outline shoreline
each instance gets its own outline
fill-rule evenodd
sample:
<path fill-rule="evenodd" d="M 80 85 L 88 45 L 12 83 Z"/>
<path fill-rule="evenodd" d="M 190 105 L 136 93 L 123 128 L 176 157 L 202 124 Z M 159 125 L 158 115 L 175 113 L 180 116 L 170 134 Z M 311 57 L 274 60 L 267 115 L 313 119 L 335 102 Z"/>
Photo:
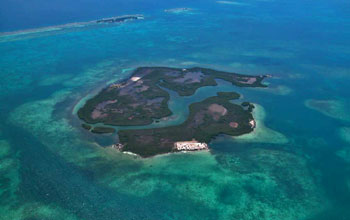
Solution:
<path fill-rule="evenodd" d="M 206 148 L 211 139 L 221 133 L 233 136 L 237 136 L 255 131 L 256 123 L 252 115 L 253 106 L 248 102 L 235 104 L 229 101 L 241 98 L 239 93 L 233 92 L 217 92 L 202 100 L 194 100 L 189 106 L 189 117 L 181 124 L 163 127 L 145 128 L 155 120 L 173 114 L 169 109 L 170 89 L 180 96 L 193 96 L 199 88 L 210 86 L 218 86 L 217 80 L 223 80 L 235 87 L 267 87 L 262 82 L 268 75 L 250 75 L 221 71 L 208 68 L 194 67 L 189 69 L 183 68 L 174 68 L 158 66 L 137 68 L 126 78 L 107 86 L 96 95 L 87 95 L 78 102 L 73 111 L 84 123 L 83 127 L 92 132 L 97 129 L 95 133 L 115 133 L 116 130 L 103 125 L 107 124 L 117 126 L 118 135 L 121 146 L 114 146 L 121 151 L 129 151 L 145 157 L 176 151 L 196 151 Z M 131 126 L 140 126 L 133 129 L 127 129 Z M 95 127 L 100 124 L 100 127 Z"/>
<path fill-rule="evenodd" d="M 186 150 L 182 151 L 176 151 L 164 153 L 162 153 L 147 157 L 143 157 L 140 155 L 136 153 L 134 153 L 130 151 L 122 151 L 113 147 L 112 146 L 103 147 L 105 148 L 109 148 L 115 150 L 115 152 L 116 152 L 127 155 L 132 156 L 136 159 L 147 160 L 162 157 L 179 154 L 183 153 L 184 154 L 196 154 L 202 152 L 212 153 L 210 148 L 201 150 L 197 150 L 187 151 Z M 102 146 L 98 144 L 98 146 L 102 147 L 104 146 Z"/>
<path fill-rule="evenodd" d="M 243 143 L 260 143 L 281 144 L 285 144 L 289 142 L 289 140 L 283 134 L 269 128 L 265 126 L 265 123 L 264 123 L 266 115 L 265 109 L 261 105 L 254 103 L 252 103 L 255 107 L 252 113 L 253 117 L 255 121 L 255 127 L 253 131 L 247 134 L 245 134 L 238 136 L 232 136 L 232 140 Z"/>

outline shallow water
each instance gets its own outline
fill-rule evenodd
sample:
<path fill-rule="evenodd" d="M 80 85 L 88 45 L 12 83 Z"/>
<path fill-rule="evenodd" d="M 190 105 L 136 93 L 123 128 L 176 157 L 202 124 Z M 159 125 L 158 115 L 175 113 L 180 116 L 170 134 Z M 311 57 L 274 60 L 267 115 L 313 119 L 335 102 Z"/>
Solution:
<path fill-rule="evenodd" d="M 157 1 L 148 1 L 133 8 L 130 3 L 121 4 L 115 14 L 143 13 L 147 19 L 124 24 L 59 32 L 52 31 L 0 37 L 0 120 L 0 216 L 4 219 L 293 219 L 350 219 L 350 162 L 349 121 L 346 116 L 347 106 L 333 103 L 349 103 L 350 63 L 350 25 L 350 5 L 345 1 L 248 1 L 233 1 L 229 4 L 215 1 L 169 2 L 156 5 Z M 211 142 L 211 152 L 183 153 L 157 156 L 150 159 L 142 159 L 100 147 L 97 143 L 108 144 L 114 141 L 115 136 L 101 136 L 90 134 L 81 129 L 73 107 L 89 94 L 94 94 L 109 83 L 128 77 L 131 73 L 130 68 L 150 65 L 180 67 L 199 66 L 247 74 L 272 74 L 273 78 L 267 79 L 269 89 L 239 88 L 226 84 L 213 88 L 201 88 L 194 97 L 181 98 L 174 95 L 170 104 L 178 117 L 166 123 L 179 123 L 186 119 L 187 107 L 195 98 L 203 99 L 220 91 L 235 91 L 242 94 L 242 99 L 256 103 L 255 116 L 259 124 L 253 134 L 236 138 L 220 136 Z M 111 16 L 116 3 L 107 1 L 95 8 L 93 0 L 72 16 L 64 16 L 64 3 L 57 3 L 57 11 L 48 20 L 37 23 L 40 13 L 26 23 L 20 22 L 23 14 L 12 25 L 1 23 L 0 30 L 6 31 L 40 27 Z M 310 108 L 305 104 L 309 100 L 332 100 L 328 109 Z M 196 9 L 189 13 L 168 14 L 162 10 L 175 7 L 192 7 Z M 7 17 L 16 8 L 6 1 L 9 11 L 0 15 Z M 48 6 L 43 5 L 43 13 Z"/>

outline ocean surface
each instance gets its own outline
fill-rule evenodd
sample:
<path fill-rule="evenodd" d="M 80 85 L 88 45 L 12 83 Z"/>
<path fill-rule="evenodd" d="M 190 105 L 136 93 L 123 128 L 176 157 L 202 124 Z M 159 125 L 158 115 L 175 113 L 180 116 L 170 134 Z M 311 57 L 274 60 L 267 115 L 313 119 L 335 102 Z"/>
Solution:
<path fill-rule="evenodd" d="M 106 0 L 70 1 L 44 1 L 2 0 L 0 4 L 0 115 L 0 220 L 28 220 L 105 220 L 109 219 L 124 220 L 216 219 L 241 220 L 350 220 L 350 4 L 348 0 L 253 0 L 221 1 L 209 0 L 181 1 L 137 0 L 119 1 Z M 246 74 L 272 74 L 272 78 L 267 79 L 268 88 L 238 88 L 223 82 L 217 87 L 200 88 L 193 97 L 183 98 L 173 95 L 169 103 L 174 114 L 169 122 L 161 122 L 158 126 L 181 123 L 189 113 L 187 107 L 191 102 L 214 95 L 218 91 L 236 91 L 243 95 L 241 100 L 256 103 L 254 114 L 258 125 L 253 133 L 236 138 L 220 136 L 211 142 L 211 152 L 179 153 L 143 159 L 103 147 L 114 142 L 115 136 L 92 135 L 82 129 L 75 112 L 86 100 L 108 84 L 129 76 L 134 68 L 140 66 L 167 66 L 185 68 L 197 66 Z M 145 19 L 119 24 L 83 27 L 58 28 L 54 25 L 93 20 L 100 18 L 135 13 L 144 14 Z M 193 10 L 181 13 L 167 13 L 163 10 L 187 6 Z"/>

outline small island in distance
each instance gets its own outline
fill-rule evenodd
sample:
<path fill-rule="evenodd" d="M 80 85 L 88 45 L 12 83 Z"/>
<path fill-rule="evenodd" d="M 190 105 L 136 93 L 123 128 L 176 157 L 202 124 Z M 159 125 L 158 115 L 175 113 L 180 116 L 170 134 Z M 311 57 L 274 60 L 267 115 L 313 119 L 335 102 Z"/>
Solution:
<path fill-rule="evenodd" d="M 181 96 L 192 96 L 198 88 L 205 86 L 217 86 L 216 79 L 224 80 L 240 87 L 266 87 L 262 82 L 266 75 L 254 76 L 232 73 L 197 67 L 186 69 L 162 67 L 140 67 L 126 80 L 109 85 L 94 97 L 88 100 L 78 112 L 78 117 L 85 122 L 82 127 L 94 133 L 114 133 L 115 129 L 107 126 L 140 126 L 155 123 L 160 119 L 171 115 L 172 113 L 168 106 L 170 96 L 167 90 L 175 91 Z M 143 129 L 124 129 L 118 130 L 119 142 L 115 147 L 122 151 L 128 151 L 146 157 L 177 151 L 209 149 L 207 145 L 216 135 L 223 134 L 235 136 L 252 132 L 255 126 L 255 122 L 251 113 L 254 106 L 247 101 L 240 104 L 235 104 L 229 101 L 240 98 L 239 93 L 231 92 L 218 92 L 217 95 L 191 104 L 188 118 L 184 123 L 173 126 Z M 106 126 L 93 126 L 98 123 Z"/>
<path fill-rule="evenodd" d="M 99 19 L 100 20 L 95 20 L 96 23 L 120 23 L 132 20 L 135 20 L 144 19 L 144 16 L 141 14 L 137 14 L 133 15 L 129 15 L 119 16 L 107 18 Z"/>

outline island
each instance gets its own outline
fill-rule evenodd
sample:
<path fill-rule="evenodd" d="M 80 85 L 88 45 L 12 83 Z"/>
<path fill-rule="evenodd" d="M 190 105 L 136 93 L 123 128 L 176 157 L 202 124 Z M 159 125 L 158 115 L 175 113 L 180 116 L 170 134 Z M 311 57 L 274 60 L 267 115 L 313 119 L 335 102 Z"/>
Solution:
<path fill-rule="evenodd" d="M 95 21 L 97 23 L 120 23 L 132 20 L 144 19 L 144 16 L 141 14 L 137 14 L 135 15 L 126 15 L 113 17 L 100 19 Z"/>
<path fill-rule="evenodd" d="M 234 92 L 220 92 L 216 95 L 190 105 L 189 116 L 185 122 L 179 125 L 166 127 L 147 129 L 123 129 L 122 126 L 140 126 L 156 123 L 159 119 L 173 115 L 167 104 L 170 98 L 169 90 L 176 92 L 181 96 L 192 96 L 198 88 L 217 85 L 216 79 L 222 79 L 240 87 L 266 87 L 262 82 L 266 75 L 253 76 L 214 70 L 206 68 L 196 67 L 187 69 L 163 67 L 140 67 L 135 70 L 129 78 L 119 82 L 111 84 L 85 103 L 83 107 L 78 110 L 78 117 L 85 122 L 82 126 L 89 131 L 96 133 L 111 133 L 115 130 L 109 126 L 121 126 L 118 130 L 119 142 L 118 149 L 135 153 L 143 157 L 147 157 L 176 151 L 209 149 L 207 145 L 216 135 L 223 134 L 235 136 L 251 132 L 255 126 L 255 122 L 251 113 L 254 107 L 251 103 L 233 104 L 231 100 L 238 99 L 240 95 Z M 98 122 L 99 126 L 94 127 Z M 101 126 L 103 123 L 106 127 Z"/>

